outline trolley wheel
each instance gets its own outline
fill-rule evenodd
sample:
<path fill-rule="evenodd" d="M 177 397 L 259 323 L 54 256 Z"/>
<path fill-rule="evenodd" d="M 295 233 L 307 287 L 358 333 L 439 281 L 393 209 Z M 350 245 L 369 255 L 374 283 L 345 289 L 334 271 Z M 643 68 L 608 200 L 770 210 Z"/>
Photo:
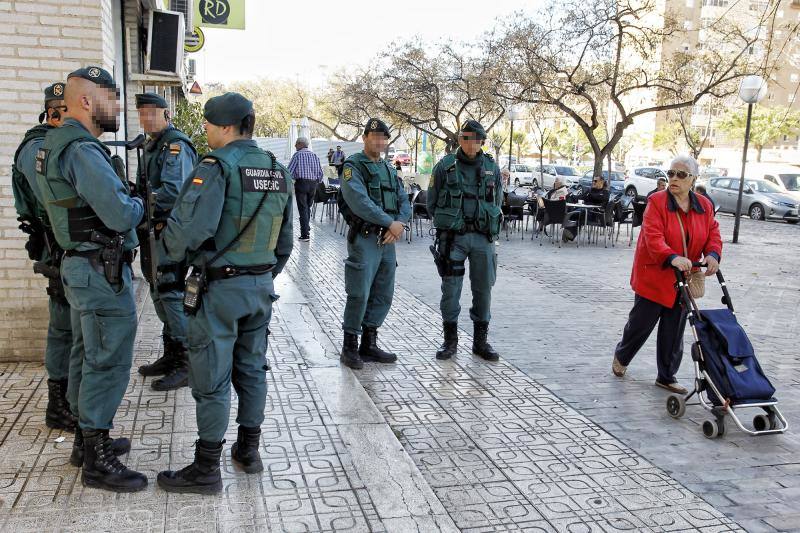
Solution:
<path fill-rule="evenodd" d="M 777 426 L 777 421 L 775 416 L 773 412 L 768 412 L 768 414 L 762 414 L 756 415 L 753 419 L 753 426 L 756 431 L 774 430 Z"/>
<path fill-rule="evenodd" d="M 709 439 L 714 439 L 723 436 L 725 431 L 724 420 L 720 418 L 715 420 L 707 420 L 703 422 L 702 429 L 705 437 Z"/>
<path fill-rule="evenodd" d="M 685 399 L 681 396 L 675 394 L 668 396 L 666 403 L 667 413 L 673 418 L 678 419 L 682 417 L 685 413 L 686 408 L 686 404 Z"/>

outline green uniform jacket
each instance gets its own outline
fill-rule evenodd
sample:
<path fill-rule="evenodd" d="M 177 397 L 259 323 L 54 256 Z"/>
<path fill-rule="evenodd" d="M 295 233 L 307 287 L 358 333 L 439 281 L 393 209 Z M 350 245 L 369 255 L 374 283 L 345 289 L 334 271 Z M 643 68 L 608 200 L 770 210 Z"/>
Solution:
<path fill-rule="evenodd" d="M 353 214 L 369 223 L 388 228 L 395 221 L 399 221 L 405 224 L 410 219 L 411 209 L 408 197 L 402 187 L 394 169 L 382 159 L 376 162 L 371 161 L 364 153 L 360 152 L 347 158 L 344 168 L 341 190 L 345 201 Z"/>

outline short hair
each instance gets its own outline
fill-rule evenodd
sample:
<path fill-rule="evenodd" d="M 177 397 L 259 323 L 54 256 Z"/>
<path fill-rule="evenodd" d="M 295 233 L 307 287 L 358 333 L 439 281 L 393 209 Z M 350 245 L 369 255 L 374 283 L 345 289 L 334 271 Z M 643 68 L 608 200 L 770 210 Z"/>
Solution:
<path fill-rule="evenodd" d="M 694 188 L 696 192 L 702 193 L 706 193 L 707 191 L 706 187 L 705 186 L 701 184 L 697 184 Z"/>
<path fill-rule="evenodd" d="M 670 169 L 675 164 L 681 164 L 687 167 L 689 171 L 693 176 L 697 176 L 699 172 L 699 166 L 696 159 L 691 156 L 687 155 L 678 155 L 674 157 L 670 163 Z"/>
<path fill-rule="evenodd" d="M 243 137 L 248 138 L 252 138 L 254 130 L 255 122 L 256 118 L 254 112 L 251 112 L 242 119 L 239 126 L 239 132 Z"/>
<path fill-rule="evenodd" d="M 664 177 L 662 176 L 657 178 L 657 183 L 664 183 L 666 184 L 668 180 Z"/>
<path fill-rule="evenodd" d="M 301 136 L 298 136 L 296 140 L 295 144 L 299 144 L 303 146 L 304 147 L 308 148 L 309 144 L 309 140 L 305 137 Z"/>

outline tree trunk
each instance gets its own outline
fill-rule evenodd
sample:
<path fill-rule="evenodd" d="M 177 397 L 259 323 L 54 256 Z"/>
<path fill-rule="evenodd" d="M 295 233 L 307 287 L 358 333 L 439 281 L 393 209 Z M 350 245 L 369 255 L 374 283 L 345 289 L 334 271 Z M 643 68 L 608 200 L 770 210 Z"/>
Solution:
<path fill-rule="evenodd" d="M 601 152 L 594 151 L 594 157 L 593 176 L 602 176 L 603 167 L 604 163 L 605 155 Z"/>
<path fill-rule="evenodd" d="M 763 146 L 756 146 L 757 153 L 757 157 L 756 161 L 759 162 L 761 162 L 762 156 Z"/>

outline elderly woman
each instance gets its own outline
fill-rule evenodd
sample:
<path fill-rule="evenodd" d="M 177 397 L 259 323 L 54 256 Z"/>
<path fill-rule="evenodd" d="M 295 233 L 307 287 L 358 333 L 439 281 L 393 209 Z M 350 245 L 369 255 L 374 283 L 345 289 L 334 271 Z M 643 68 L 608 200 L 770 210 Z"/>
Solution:
<path fill-rule="evenodd" d="M 693 268 L 693 262 L 702 261 L 707 264 L 706 276 L 714 275 L 718 269 L 723 245 L 711 203 L 704 197 L 691 192 L 698 172 L 698 163 L 690 156 L 678 156 L 671 162 L 666 190 L 655 193 L 649 198 L 633 262 L 631 285 L 635 293 L 634 304 L 623 332 L 622 340 L 617 344 L 611 370 L 618 377 L 624 376 L 628 366 L 658 323 L 656 355 L 658 372 L 655 385 L 674 393 L 684 394 L 687 390 L 678 384 L 675 377 L 682 358 L 686 311 L 682 306 L 676 287 L 674 269 L 689 273 Z M 688 250 L 684 248 L 684 237 Z"/>

